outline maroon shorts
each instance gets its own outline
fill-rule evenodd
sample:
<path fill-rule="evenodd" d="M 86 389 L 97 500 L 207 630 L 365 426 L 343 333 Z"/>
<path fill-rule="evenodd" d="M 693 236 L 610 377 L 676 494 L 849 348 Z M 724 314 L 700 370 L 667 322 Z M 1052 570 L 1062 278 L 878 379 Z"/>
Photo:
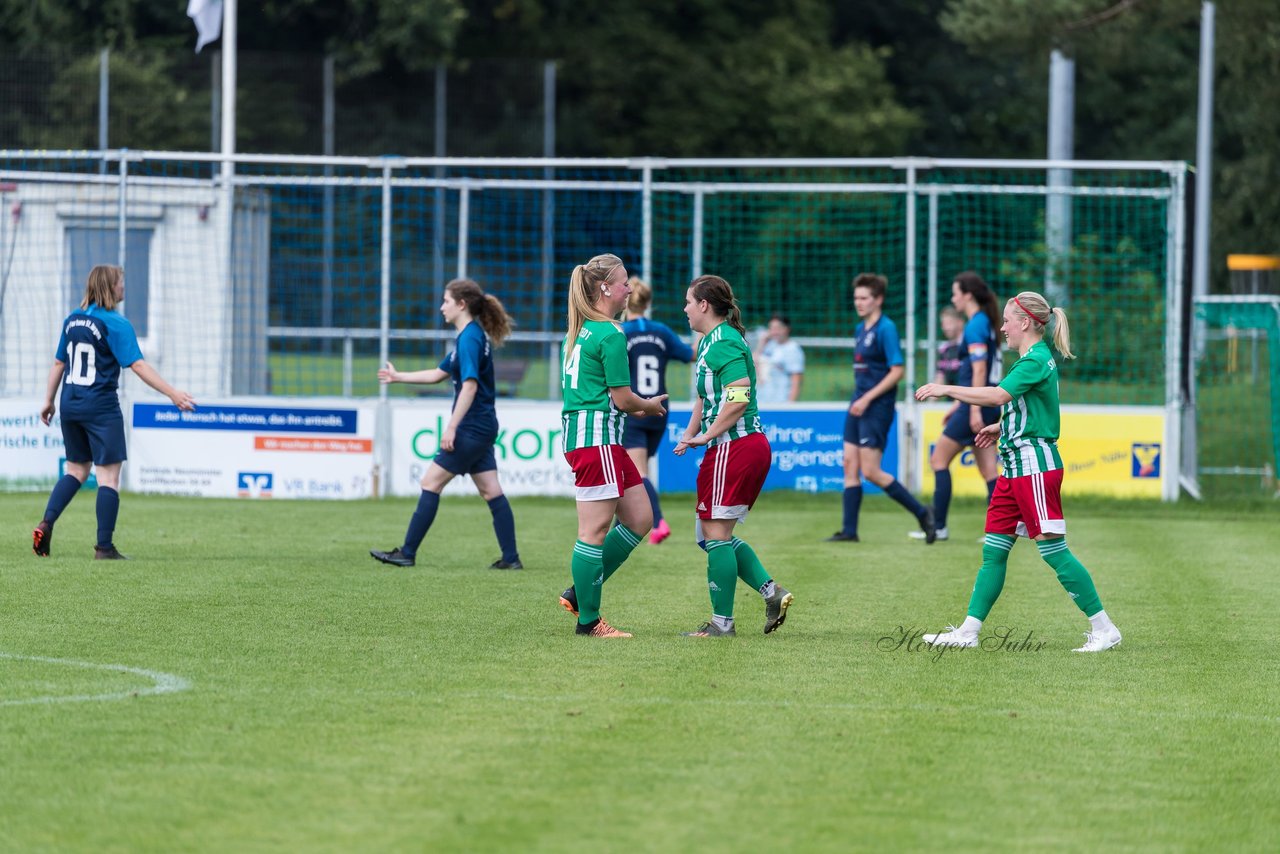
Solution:
<path fill-rule="evenodd" d="M 697 481 L 697 518 L 702 519 L 744 519 L 761 492 L 771 464 L 771 446 L 763 433 L 751 433 L 744 437 L 714 445 L 708 449 L 700 465 Z"/>
<path fill-rule="evenodd" d="M 566 453 L 565 457 L 575 476 L 576 496 L 577 501 L 596 501 L 620 498 L 625 491 L 633 486 L 641 485 L 643 481 L 638 471 L 622 445 L 613 444 L 580 448 Z"/>
<path fill-rule="evenodd" d="M 1063 469 L 1011 478 L 1000 475 L 988 507 L 985 532 L 1037 538 L 1040 534 L 1065 535 L 1066 527 L 1062 509 L 1060 492 L 1063 479 Z"/>

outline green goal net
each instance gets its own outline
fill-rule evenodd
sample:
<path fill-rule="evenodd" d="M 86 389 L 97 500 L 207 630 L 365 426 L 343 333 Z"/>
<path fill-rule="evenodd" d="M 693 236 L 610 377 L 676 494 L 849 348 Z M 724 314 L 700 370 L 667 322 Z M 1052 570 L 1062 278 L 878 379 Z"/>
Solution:
<path fill-rule="evenodd" d="M 1276 471 L 1280 460 L 1280 395 L 1276 394 L 1280 378 L 1280 296 L 1212 296 L 1196 299 L 1195 316 L 1202 326 L 1200 356 L 1196 364 L 1196 429 L 1198 440 L 1198 474 L 1205 495 L 1277 493 Z"/>

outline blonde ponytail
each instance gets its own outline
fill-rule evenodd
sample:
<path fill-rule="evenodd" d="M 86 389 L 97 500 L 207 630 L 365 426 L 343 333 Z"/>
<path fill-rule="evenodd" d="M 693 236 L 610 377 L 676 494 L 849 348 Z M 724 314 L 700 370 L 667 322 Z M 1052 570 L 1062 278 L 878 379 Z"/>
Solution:
<path fill-rule="evenodd" d="M 605 253 L 594 257 L 585 264 L 575 266 L 570 279 L 568 297 L 568 327 L 563 356 L 566 365 L 572 351 L 573 343 L 578 337 L 586 320 L 608 321 L 614 319 L 598 308 L 602 285 L 607 282 L 614 269 L 622 265 L 621 259 L 614 255 Z"/>
<path fill-rule="evenodd" d="M 1068 321 L 1065 311 L 1060 307 L 1053 307 L 1052 314 L 1054 319 L 1053 340 L 1054 348 L 1061 354 L 1063 358 L 1068 360 L 1076 358 L 1070 350 L 1070 334 Z"/>
<path fill-rule="evenodd" d="M 1040 294 L 1033 292 L 1021 292 L 1010 300 L 1010 305 L 1015 313 L 1032 321 L 1034 329 L 1043 336 L 1049 324 L 1053 324 L 1052 342 L 1055 349 L 1067 360 L 1075 358 L 1070 349 L 1070 331 L 1065 311 L 1061 307 L 1050 308 L 1046 299 Z"/>

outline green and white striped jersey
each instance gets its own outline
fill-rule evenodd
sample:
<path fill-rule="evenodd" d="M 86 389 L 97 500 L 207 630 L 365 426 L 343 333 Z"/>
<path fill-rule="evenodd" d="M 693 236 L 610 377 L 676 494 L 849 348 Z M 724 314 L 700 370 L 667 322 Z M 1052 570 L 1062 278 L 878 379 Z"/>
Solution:
<path fill-rule="evenodd" d="M 1015 362 L 998 386 L 1011 395 L 1012 400 L 1002 407 L 999 453 L 1005 476 L 1011 478 L 1061 469 L 1063 465 L 1056 443 L 1060 432 L 1059 387 L 1057 366 L 1048 345 L 1040 340 Z"/>
<path fill-rule="evenodd" d="M 615 407 L 609 394 L 610 387 L 630 387 L 630 372 L 625 335 L 615 322 L 587 320 L 562 367 L 562 442 L 565 453 L 579 448 L 621 443 L 627 414 Z"/>
<path fill-rule="evenodd" d="M 697 388 L 702 404 L 701 432 L 705 433 L 715 421 L 726 401 L 726 386 L 745 377 L 750 381 L 750 394 L 747 407 L 733 427 L 707 444 L 714 445 L 761 431 L 756 398 L 757 388 L 753 356 L 741 334 L 727 322 L 723 322 L 701 339 L 695 359 Z"/>

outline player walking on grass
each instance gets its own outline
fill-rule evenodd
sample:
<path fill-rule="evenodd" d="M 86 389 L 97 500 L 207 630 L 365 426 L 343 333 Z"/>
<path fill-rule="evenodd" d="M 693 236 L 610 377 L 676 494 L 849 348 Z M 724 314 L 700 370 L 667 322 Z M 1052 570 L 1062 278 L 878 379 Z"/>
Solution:
<path fill-rule="evenodd" d="M 997 298 L 985 282 L 976 272 L 962 272 L 952 283 L 952 305 L 966 317 L 962 341 L 963 351 L 955 385 L 975 387 L 993 385 L 1000 380 L 1001 359 L 997 328 L 1000 322 Z M 937 540 L 949 540 L 947 522 L 952 489 L 950 466 L 956 456 L 967 446 L 973 445 L 976 433 L 999 420 L 999 408 L 971 405 L 956 401 L 945 417 L 942 435 L 936 441 L 930 460 L 935 479 L 933 511 Z M 977 468 L 987 486 L 988 502 L 994 490 L 998 471 L 995 449 L 975 447 L 974 455 Z M 925 532 L 911 530 L 909 537 L 924 540 Z"/>
<path fill-rule="evenodd" d="M 632 278 L 629 283 L 631 288 L 623 330 L 626 336 L 632 390 L 639 396 L 667 395 L 665 370 L 671 359 L 689 364 L 693 358 L 692 349 L 665 324 L 646 318 L 645 313 L 652 303 L 652 290 L 649 285 L 638 278 Z M 650 543 L 657 545 L 670 536 L 671 531 L 662 514 L 658 494 L 648 475 L 649 459 L 656 454 L 667 427 L 667 416 L 627 420 L 623 438 L 623 445 L 640 474 L 651 505 L 654 527 L 650 534 Z"/>
<path fill-rule="evenodd" d="M 882 311 L 887 282 L 883 276 L 862 272 L 853 281 L 855 308 L 862 321 L 855 327 L 855 389 L 845 422 L 843 449 L 844 482 L 842 528 L 826 540 L 830 542 L 858 542 L 858 523 L 862 498 L 862 478 L 872 481 L 916 518 L 928 544 L 933 544 L 936 534 L 932 511 L 923 505 L 891 474 L 884 471 L 881 464 L 894 418 L 896 389 L 904 373 L 903 360 L 896 326 Z"/>
<path fill-rule="evenodd" d="M 569 284 L 568 325 L 562 369 L 562 439 L 566 459 L 575 475 L 578 533 L 571 560 L 572 586 L 563 592 L 560 603 L 577 617 L 576 633 L 599 638 L 632 637 L 608 624 L 599 614 L 603 587 L 652 527 L 652 510 L 640 475 L 621 443 L 629 415 L 665 417 L 665 394 L 646 399 L 632 391 L 626 336 L 614 318 L 625 308 L 631 291 L 626 270 L 618 256 L 603 253 L 574 268 Z"/>
<path fill-rule="evenodd" d="M 493 447 L 499 430 L 495 407 L 495 378 L 491 347 L 500 346 L 510 333 L 513 322 L 498 299 L 486 293 L 471 279 L 455 279 L 447 285 L 440 310 L 445 320 L 458 331 L 454 349 L 436 368 L 412 372 L 399 372 L 390 361 L 377 374 L 383 384 L 397 382 L 433 385 L 450 378 L 455 389 L 451 418 L 440 439 L 439 450 L 421 481 L 422 490 L 402 545 L 389 551 L 370 550 L 371 556 L 384 563 L 406 567 L 414 566 L 418 549 L 434 521 L 443 489 L 456 475 L 470 475 L 481 496 L 487 501 L 502 554 L 489 568 L 504 570 L 524 569 L 517 548 L 513 514 L 499 482 Z"/>
<path fill-rule="evenodd" d="M 753 355 L 745 340 L 739 309 L 728 281 L 708 274 L 694 280 L 687 292 L 685 310 L 691 329 L 702 335 L 695 360 L 697 396 L 689 424 L 673 452 L 681 456 L 691 447 L 709 447 L 698 469 L 696 510 L 700 544 L 707 552 L 707 572 L 712 611 L 711 619 L 685 636 L 700 637 L 734 636 L 734 602 L 738 578 L 764 597 L 766 614 L 764 631 L 767 635 L 783 624 L 794 596 L 773 580 L 751 547 L 733 534 L 736 523 L 745 519 L 760 493 L 771 465 L 771 447 L 761 428 L 756 399 L 756 378 Z"/>
<path fill-rule="evenodd" d="M 1058 367 L 1043 336 L 1052 322 L 1054 347 L 1065 359 L 1072 359 L 1067 314 L 1060 308 L 1050 309 L 1042 295 L 1023 291 L 1005 305 L 1002 330 L 1010 347 L 1020 355 L 998 387 L 968 387 L 926 384 L 914 393 L 919 401 L 945 396 L 976 406 L 1001 406 L 1001 422 L 980 429 L 974 442 L 980 447 L 990 447 L 999 436 L 999 454 L 1003 469 L 987 511 L 982 563 L 973 589 L 966 618 L 959 627 L 949 626 L 941 633 L 923 635 L 925 643 L 958 647 L 977 647 L 979 630 L 1002 590 L 1009 553 L 1019 535 L 1035 539 L 1042 559 L 1051 566 L 1070 597 L 1088 618 L 1092 629 L 1076 652 L 1100 652 L 1119 644 L 1122 636 L 1105 611 L 1089 573 L 1068 549 L 1060 495 L 1064 467 L 1056 445 L 1060 425 Z"/>
<path fill-rule="evenodd" d="M 61 427 L 65 446 L 66 472 L 53 488 L 43 518 L 33 531 L 33 550 L 37 556 L 49 557 L 54 524 L 95 467 L 98 484 L 96 504 L 97 532 L 94 559 L 125 559 L 112 542 L 120 501 L 118 493 L 122 463 L 127 458 L 123 417 L 117 391 L 121 367 L 128 367 L 147 384 L 168 397 L 179 410 L 193 411 L 196 402 L 187 392 L 173 389 L 143 358 L 132 323 L 114 309 L 124 300 L 125 284 L 122 268 L 100 264 L 90 271 L 82 304 L 66 318 L 50 373 L 40 419 L 48 426 L 57 409 L 53 400 L 61 383 Z"/>

